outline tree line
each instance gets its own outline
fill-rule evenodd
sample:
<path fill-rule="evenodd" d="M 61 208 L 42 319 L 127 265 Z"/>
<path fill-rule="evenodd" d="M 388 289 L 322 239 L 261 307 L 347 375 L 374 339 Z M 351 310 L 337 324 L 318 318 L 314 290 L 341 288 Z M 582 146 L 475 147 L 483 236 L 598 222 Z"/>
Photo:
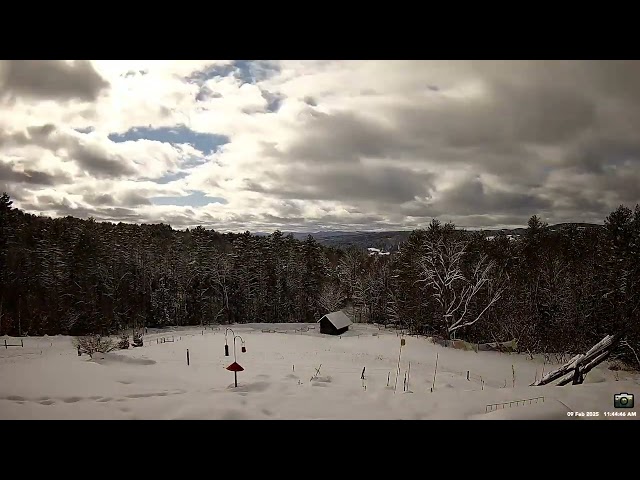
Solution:
<path fill-rule="evenodd" d="M 322 246 L 311 236 L 301 241 L 279 232 L 266 236 L 217 232 L 200 227 L 182 232 L 164 224 L 146 225 L 100 222 L 67 217 L 56 219 L 28 214 L 12 207 L 11 199 L 4 193 L 0 198 L 0 335 L 110 334 L 147 327 L 265 322 L 315 322 L 325 313 L 343 308 L 357 321 L 394 324 L 413 333 L 468 340 L 473 342 L 517 340 L 520 350 L 532 352 L 583 352 L 605 335 L 627 328 L 626 349 L 618 353 L 634 364 L 640 343 L 640 207 L 621 206 L 605 218 L 604 226 L 551 228 L 533 215 L 524 234 L 515 238 L 501 233 L 489 238 L 482 232 L 469 232 L 434 219 L 426 229 L 416 229 L 392 256 L 369 256 L 363 249 Z"/>

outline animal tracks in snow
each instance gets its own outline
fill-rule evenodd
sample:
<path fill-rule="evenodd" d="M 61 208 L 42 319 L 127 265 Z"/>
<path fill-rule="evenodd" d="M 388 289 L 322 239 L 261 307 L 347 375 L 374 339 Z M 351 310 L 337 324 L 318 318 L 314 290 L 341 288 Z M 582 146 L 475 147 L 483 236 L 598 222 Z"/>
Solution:
<path fill-rule="evenodd" d="M 75 396 L 51 398 L 52 397 L 27 398 L 22 396 L 12 395 L 0 397 L 0 401 L 11 401 L 19 404 L 23 404 L 27 402 L 37 403 L 44 406 L 49 406 L 54 405 L 59 402 L 67 404 L 72 404 L 85 401 L 92 401 L 100 403 L 108 403 L 114 401 L 120 402 L 142 398 L 159 397 L 163 397 L 188 393 L 184 390 L 175 390 L 173 391 L 147 392 L 130 394 L 120 398 L 100 396 L 95 396 L 85 397 Z"/>

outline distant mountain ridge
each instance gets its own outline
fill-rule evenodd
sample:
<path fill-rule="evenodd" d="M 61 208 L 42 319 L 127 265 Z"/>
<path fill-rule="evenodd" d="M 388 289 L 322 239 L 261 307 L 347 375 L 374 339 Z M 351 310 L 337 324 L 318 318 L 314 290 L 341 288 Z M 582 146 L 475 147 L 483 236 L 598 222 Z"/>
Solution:
<path fill-rule="evenodd" d="M 323 245 L 333 247 L 347 248 L 352 246 L 359 248 L 379 248 L 385 251 L 392 251 L 397 250 L 398 245 L 408 239 L 412 231 L 408 230 L 373 231 L 357 231 L 329 231 L 307 232 L 281 232 L 285 235 L 291 234 L 295 238 L 299 240 L 304 240 L 310 235 Z M 496 235 L 500 233 L 517 236 L 524 234 L 527 229 L 525 226 L 511 229 L 463 229 L 469 232 L 474 232 L 481 231 L 490 236 Z M 580 228 L 600 228 L 604 225 L 597 224 L 574 222 L 549 225 L 550 230 L 555 231 L 560 229 L 573 227 Z M 269 235 L 266 233 L 260 232 L 255 235 Z"/>

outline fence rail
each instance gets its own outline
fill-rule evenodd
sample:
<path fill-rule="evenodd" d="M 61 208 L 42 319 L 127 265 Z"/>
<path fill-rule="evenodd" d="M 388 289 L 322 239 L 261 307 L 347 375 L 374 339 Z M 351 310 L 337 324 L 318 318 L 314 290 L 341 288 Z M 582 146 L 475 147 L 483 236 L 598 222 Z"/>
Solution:
<path fill-rule="evenodd" d="M 5 349 L 8 349 L 8 347 L 20 347 L 24 348 L 24 344 L 23 339 L 20 339 L 20 344 L 9 344 L 6 339 L 4 339 L 4 343 Z"/>
<path fill-rule="evenodd" d="M 504 409 L 508 405 L 509 408 L 512 408 L 514 406 L 519 406 L 530 405 L 535 403 L 544 402 L 544 397 L 535 397 L 527 399 L 512 401 L 495 403 L 486 405 L 485 412 L 486 413 L 492 412 L 497 410 L 500 408 Z"/>

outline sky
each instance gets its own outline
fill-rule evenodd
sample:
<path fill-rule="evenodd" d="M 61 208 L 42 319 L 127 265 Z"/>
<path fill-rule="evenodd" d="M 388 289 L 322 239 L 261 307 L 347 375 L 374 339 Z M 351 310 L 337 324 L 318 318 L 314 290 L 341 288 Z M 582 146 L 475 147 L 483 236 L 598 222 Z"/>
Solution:
<path fill-rule="evenodd" d="M 23 211 L 55 217 L 71 216 L 116 222 L 167 223 L 178 229 L 200 225 L 222 231 L 408 230 L 423 227 L 435 218 L 468 228 L 497 228 L 523 226 L 534 213 L 548 222 L 602 222 L 620 203 L 633 207 L 640 199 L 640 61 L 352 61 L 180 60 L 0 61 L 0 186 Z"/>

